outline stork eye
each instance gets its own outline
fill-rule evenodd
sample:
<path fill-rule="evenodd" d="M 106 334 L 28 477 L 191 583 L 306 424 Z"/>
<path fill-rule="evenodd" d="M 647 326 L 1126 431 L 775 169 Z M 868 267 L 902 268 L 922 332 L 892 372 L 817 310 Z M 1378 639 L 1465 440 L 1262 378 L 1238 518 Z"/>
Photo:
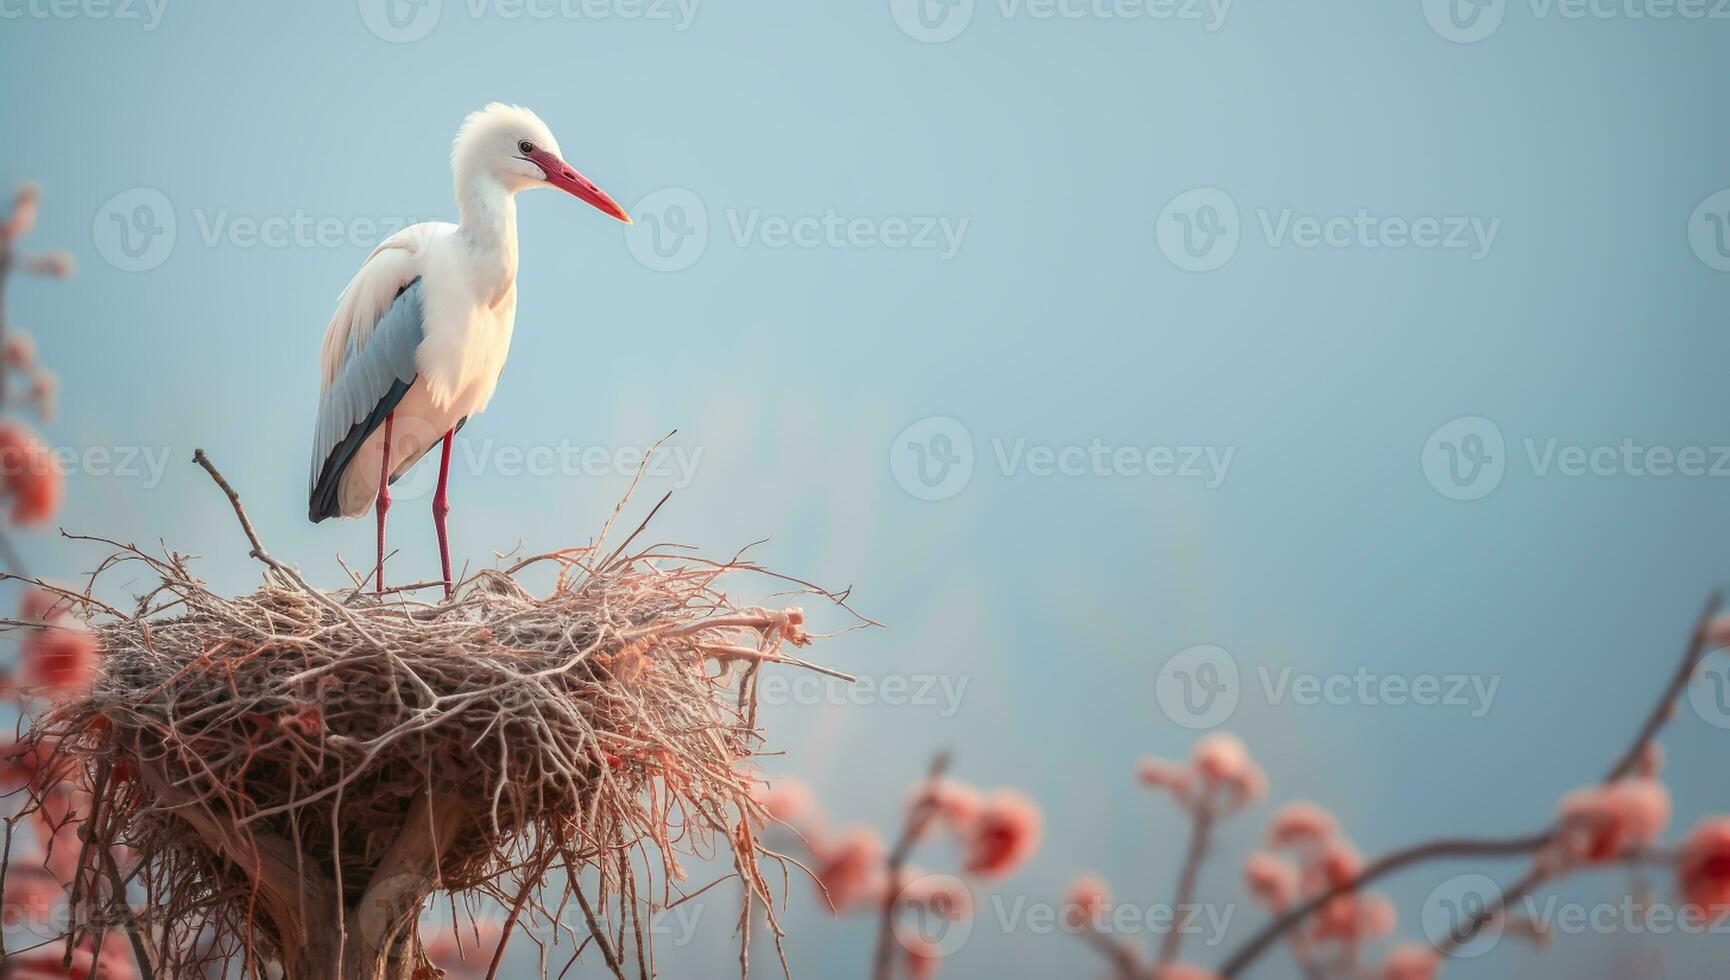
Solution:
<path fill-rule="evenodd" d="M 520 140 L 517 145 L 518 150 L 525 156 L 532 155 L 536 150 L 535 144 L 528 140 Z"/>

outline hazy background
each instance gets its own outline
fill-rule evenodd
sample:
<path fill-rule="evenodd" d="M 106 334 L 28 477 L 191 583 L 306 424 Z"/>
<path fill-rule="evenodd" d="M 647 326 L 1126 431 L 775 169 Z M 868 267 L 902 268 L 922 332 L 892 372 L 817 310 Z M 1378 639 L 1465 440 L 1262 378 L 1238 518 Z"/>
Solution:
<path fill-rule="evenodd" d="M 724 553 L 761 537 L 764 563 L 839 588 L 889 627 L 828 642 L 818 658 L 871 679 L 950 684 L 917 704 L 823 694 L 765 710 L 771 745 L 841 819 L 892 829 L 907 787 L 941 746 L 965 779 L 1025 788 L 1046 810 L 1045 847 L 994 894 L 1050 904 L 1077 871 L 1098 869 L 1135 905 L 1169 902 L 1185 827 L 1170 804 L 1132 785 L 1139 755 L 1183 755 L 1197 734 L 1161 702 L 1161 665 L 1197 643 L 1222 646 L 1240 673 L 1228 719 L 1271 773 L 1273 802 L 1228 824 L 1202 880 L 1206 898 L 1237 903 L 1240 860 L 1277 802 L 1303 795 L 1336 807 L 1366 854 L 1440 834 L 1520 834 L 1542 826 L 1560 793 L 1596 778 L 1633 734 L 1710 589 L 1726 580 L 1725 477 L 1540 472 L 1546 445 L 1710 448 L 1730 443 L 1723 424 L 1730 256 L 1713 236 L 1730 179 L 1725 20 L 1634 17 L 1621 5 L 1574 19 L 1540 0 L 1493 1 L 1458 28 L 1437 3 L 1241 1 L 1193 20 L 1160 16 L 1174 7 L 1071 1 L 1072 18 L 998 0 L 929 11 L 927 31 L 910 3 L 700 2 L 693 15 L 625 0 L 518 9 L 506 0 L 445 0 L 388 14 L 381 2 L 251 5 L 169 0 L 163 9 L 0 0 L 0 179 L 38 178 L 47 192 L 33 247 L 69 247 L 83 263 L 74 283 L 15 281 L 9 309 L 64 377 L 64 414 L 48 435 L 78 453 L 65 526 L 191 553 L 219 588 L 245 590 L 259 579 L 225 506 L 189 456 L 203 446 L 241 490 L 266 544 L 325 584 L 371 559 L 371 521 L 311 526 L 304 518 L 319 339 L 336 297 L 386 224 L 451 216 L 448 144 L 464 113 L 496 98 L 531 105 L 551 124 L 571 162 L 639 215 L 634 232 L 551 192 L 522 198 L 519 328 L 494 405 L 467 427 L 453 485 L 452 543 L 460 562 L 581 543 L 599 527 L 627 482 L 616 465 L 514 469 L 500 450 L 647 447 L 670 429 L 694 476 L 654 476 L 629 507 L 631 524 L 671 488 L 654 536 Z M 1723 976 L 1723 937 L 1645 936 L 1620 928 L 1564 937 L 1544 955 L 1511 941 L 1446 973 L 1465 978 L 1632 975 Z M 1722 759 L 1730 716 L 1704 680 L 1666 738 L 1679 835 L 1702 813 L 1730 809 Z M 1003 925 L 987 904 L 950 977 L 1103 973 L 1075 938 Z M 1496 684 L 1487 704 L 1272 703 L 1267 687 L 1285 666 L 1302 675 Z M 1397 232 L 1308 249 L 1280 236 L 1282 218 L 1356 216 L 1474 220 L 1497 231 L 1489 247 L 1395 247 Z M 1233 456 L 1222 482 L 1116 466 L 1041 477 L 1015 451 L 1027 447 L 1208 447 Z M 863 976 L 871 922 L 819 913 L 803 883 L 786 918 L 797 976 Z M 692 943 L 661 942 L 663 976 L 730 972 L 736 892 L 715 890 Z M 408 483 L 392 516 L 396 582 L 436 574 L 427 480 Z M 1516 877 L 1518 864 L 1425 867 L 1391 880 L 1404 938 L 1422 938 L 1425 897 L 1459 871 Z M 32 567 L 70 577 L 99 556 L 41 533 L 22 542 Z M 1449 483 L 1446 453 L 1500 433 L 1476 482 Z M 843 232 L 778 247 L 774 223 L 834 212 Z M 1572 902 L 1613 900 L 1625 881 L 1583 879 L 1559 891 Z M 147 450 L 164 471 L 99 461 L 92 449 Z M 934 218 L 960 237 L 890 247 Z M 916 443 L 966 466 L 917 471 Z M 1215 965 L 1223 953 L 1190 940 L 1186 958 Z M 1238 905 L 1237 937 L 1263 917 Z"/>

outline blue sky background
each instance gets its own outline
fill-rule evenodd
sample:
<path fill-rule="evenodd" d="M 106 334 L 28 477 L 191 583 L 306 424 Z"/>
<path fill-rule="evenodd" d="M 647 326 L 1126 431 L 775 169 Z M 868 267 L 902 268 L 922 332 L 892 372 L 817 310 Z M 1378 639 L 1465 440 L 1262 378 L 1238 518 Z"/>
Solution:
<path fill-rule="evenodd" d="M 308 525 L 304 503 L 320 336 L 337 294 L 377 238 L 371 224 L 453 217 L 447 147 L 464 113 L 494 99 L 530 104 L 552 125 L 570 161 L 640 217 L 629 233 L 574 200 L 543 192 L 521 199 L 520 307 L 512 360 L 494 405 L 463 432 L 474 456 L 453 478 L 453 544 L 460 561 L 573 545 L 597 529 L 627 482 L 621 473 L 515 472 L 500 449 L 645 447 L 672 429 L 695 478 L 651 478 L 631 514 L 675 488 L 657 535 L 723 553 L 769 534 L 760 561 L 838 587 L 889 629 L 847 635 L 819 649 L 823 661 L 862 675 L 966 684 L 957 704 L 772 705 L 763 717 L 786 770 L 811 779 L 834 814 L 887 828 L 933 749 L 952 748 L 963 778 L 1028 790 L 1046 809 L 1045 848 L 997 893 L 1051 903 L 1077 871 L 1099 869 L 1137 905 L 1169 901 L 1185 830 L 1173 808 L 1131 785 L 1139 755 L 1183 755 L 1196 736 L 1161 707 L 1161 666 L 1194 644 L 1218 644 L 1241 673 L 1229 722 L 1270 771 L 1274 803 L 1302 795 L 1336 808 L 1366 853 L 1437 835 L 1520 833 L 1542 826 L 1560 793 L 1594 779 L 1632 736 L 1710 589 L 1726 580 L 1725 477 L 1540 473 L 1526 446 L 1722 447 L 1729 258 L 1711 235 L 1730 180 L 1724 19 L 1629 17 L 1656 7 L 1492 2 L 1457 30 L 1437 3 L 1240 1 L 1197 22 L 1077 1 L 1049 20 L 1010 0 L 958 6 L 928 34 L 900 3 L 700 2 L 688 23 L 620 1 L 516 17 L 494 0 L 443 0 L 396 30 L 374 4 L 245 5 L 174 0 L 152 11 L 0 2 L 0 178 L 38 178 L 47 192 L 34 246 L 71 248 L 83 264 L 75 283 L 15 282 L 8 305 L 65 380 L 56 444 L 146 450 L 165 470 L 74 475 L 66 526 L 194 554 L 215 586 L 245 590 L 258 580 L 227 510 L 189 456 L 203 446 L 240 489 L 270 549 L 329 585 L 370 557 L 371 522 Z M 1613 977 L 1661 955 L 1666 976 L 1705 977 L 1722 962 L 1723 938 L 1631 935 L 1569 935 L 1541 956 L 1508 942 L 1449 977 Z M 1259 675 L 1286 667 L 1306 676 L 1465 677 L 1498 687 L 1486 707 L 1270 702 Z M 1704 682 L 1665 740 L 1681 832 L 1701 813 L 1730 810 L 1722 760 L 1730 721 Z M 1234 453 L 1222 482 L 1115 470 L 1048 476 L 1000 462 L 1022 446 L 1205 447 Z M 1263 225 L 1368 215 L 1496 225 L 1489 248 L 1300 246 Z M 1076 940 L 981 922 L 947 976 L 1072 975 L 1097 966 Z M 787 922 L 797 975 L 863 975 L 870 924 L 814 913 L 804 888 Z M 707 905 L 697 941 L 660 950 L 663 976 L 731 970 L 731 895 Z M 432 577 L 436 558 L 424 480 L 392 513 L 396 579 Z M 1202 886 L 1213 901 L 1237 902 L 1240 860 L 1273 804 L 1229 824 Z M 1392 881 L 1404 938 L 1421 937 L 1424 899 L 1457 871 L 1518 875 L 1507 865 L 1420 868 Z M 945 435 L 972 477 L 921 485 L 906 432 Z M 1504 440 L 1476 481 L 1449 483 L 1443 446 L 1492 433 Z M 100 556 L 39 533 L 22 543 L 32 567 L 70 577 Z M 776 247 L 775 222 L 833 214 L 861 233 Z M 889 245 L 928 218 L 962 230 L 956 248 Z M 1196 261 L 1174 235 L 1217 214 L 1226 234 Z M 1563 898 L 1592 903 L 1626 890 L 1612 877 L 1565 885 Z M 262 245 L 244 229 L 273 221 L 315 229 Z M 1237 936 L 1261 918 L 1239 906 Z"/>

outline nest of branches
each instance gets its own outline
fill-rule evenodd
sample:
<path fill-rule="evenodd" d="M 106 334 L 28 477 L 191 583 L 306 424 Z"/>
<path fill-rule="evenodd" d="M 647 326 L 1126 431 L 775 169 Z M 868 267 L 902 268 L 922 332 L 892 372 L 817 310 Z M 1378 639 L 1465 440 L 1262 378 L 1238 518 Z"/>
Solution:
<path fill-rule="evenodd" d="M 228 491 L 266 573 L 262 588 L 234 599 L 213 593 L 173 554 L 159 558 L 124 545 L 108 563 L 143 562 L 159 582 L 131 614 L 79 594 L 103 651 L 101 672 L 88 692 L 57 703 L 28 736 L 50 787 L 69 771 L 87 788 L 70 808 L 41 791 L 31 805 L 77 822 L 78 872 L 71 891 L 74 933 L 127 929 L 158 975 L 176 976 L 238 961 L 243 975 L 279 961 L 289 976 L 430 976 L 415 923 L 426 898 L 439 891 L 488 895 L 510 911 L 507 930 L 525 914 L 569 931 L 578 950 L 592 942 L 616 974 L 633 950 L 644 958 L 642 917 L 677 900 L 681 855 L 729 857 L 748 894 L 767 903 L 755 830 L 764 820 L 748 760 L 758 747 L 754 684 L 767 663 L 823 670 L 788 653 L 810 641 L 799 608 L 740 607 L 721 590 L 720 579 L 755 566 L 693 559 L 674 548 L 575 548 L 473 575 L 446 601 L 317 590 L 265 552 Z M 557 568 L 550 593 L 532 595 L 518 575 L 547 564 Z"/>

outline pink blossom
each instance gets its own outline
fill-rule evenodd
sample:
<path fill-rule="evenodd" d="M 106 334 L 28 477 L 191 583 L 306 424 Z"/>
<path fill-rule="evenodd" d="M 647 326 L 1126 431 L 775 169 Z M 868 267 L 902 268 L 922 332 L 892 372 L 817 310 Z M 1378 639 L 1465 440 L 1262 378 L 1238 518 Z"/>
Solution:
<path fill-rule="evenodd" d="M 848 830 L 823 849 L 816 872 L 817 877 L 837 913 L 857 904 L 876 900 L 882 896 L 887 886 L 886 851 L 881 837 L 873 830 L 861 827 Z"/>
<path fill-rule="evenodd" d="M 982 797 L 978 790 L 965 782 L 946 777 L 924 781 L 917 787 L 914 803 L 928 802 L 935 807 L 938 817 L 956 833 L 964 833 L 978 817 L 982 807 Z"/>
<path fill-rule="evenodd" d="M 905 954 L 906 971 L 911 980 L 930 980 L 938 974 L 941 965 L 942 951 L 929 940 L 919 936 L 900 937 Z"/>
<path fill-rule="evenodd" d="M 1339 839 L 1332 839 L 1321 845 L 1304 868 L 1304 882 L 1306 891 L 1316 893 L 1348 885 L 1356 879 L 1362 870 L 1362 858 L 1350 842 Z"/>
<path fill-rule="evenodd" d="M 1218 974 L 1200 967 L 1182 963 L 1174 963 L 1161 967 L 1157 967 L 1153 974 L 1153 980 L 1219 980 Z"/>
<path fill-rule="evenodd" d="M 1191 783 L 1192 775 L 1188 767 L 1184 764 L 1158 757 L 1148 756 L 1139 761 L 1137 765 L 1137 777 L 1144 785 L 1154 788 L 1164 788 L 1187 791 Z"/>
<path fill-rule="evenodd" d="M 44 626 L 31 631 L 22 643 L 23 678 L 26 684 L 55 695 L 77 694 L 87 689 L 96 677 L 99 661 L 98 646 L 94 637 L 83 629 L 59 626 Z"/>
<path fill-rule="evenodd" d="M 1702 820 L 1693 830 L 1683 844 L 1677 871 L 1679 889 L 1687 902 L 1705 909 L 1730 909 L 1730 817 L 1710 817 Z"/>
<path fill-rule="evenodd" d="M 1435 980 L 1439 972 L 1440 960 L 1436 952 L 1428 946 L 1414 943 L 1403 943 L 1393 949 L 1383 964 L 1379 980 Z"/>
<path fill-rule="evenodd" d="M 7 959 L 5 965 L 7 980 L 137 980 L 138 975 L 133 963 L 130 943 L 119 929 L 109 932 L 103 944 L 100 959 L 94 955 L 90 940 L 86 939 L 73 950 L 70 966 L 64 965 L 64 947 L 58 943 Z"/>
<path fill-rule="evenodd" d="M 59 389 L 59 381 L 57 373 L 44 368 L 35 372 L 30 390 L 31 405 L 44 421 L 52 422 L 57 414 Z"/>
<path fill-rule="evenodd" d="M 62 782 L 49 788 L 41 794 L 40 805 L 31 815 L 41 840 L 58 839 L 64 832 L 75 829 L 84 814 L 88 814 L 90 796 L 87 791 L 73 787 L 70 782 Z M 71 838 L 74 848 L 79 846 L 75 833 Z"/>
<path fill-rule="evenodd" d="M 1251 763 L 1247 749 L 1239 738 L 1226 732 L 1217 732 L 1208 735 L 1199 740 L 1193 749 L 1192 760 L 1196 770 L 1203 780 L 1214 786 L 1227 785 L 1244 779 L 1246 770 Z"/>
<path fill-rule="evenodd" d="M 34 183 L 21 184 L 16 192 L 11 213 L 5 222 L 0 224 L 0 242 L 15 242 L 31 231 L 35 227 L 40 190 Z"/>
<path fill-rule="evenodd" d="M 1671 801 L 1667 789 L 1654 778 L 1632 777 L 1601 786 L 1586 787 L 1563 798 L 1558 809 L 1562 830 L 1561 839 L 1565 857 L 1600 864 L 1613 860 L 1629 850 L 1648 846 L 1662 834 L 1670 819 Z"/>
<path fill-rule="evenodd" d="M 43 787 L 56 744 L 51 740 L 39 739 L 27 744 L 16 739 L 0 747 L 0 795 L 8 795 L 26 786 Z"/>
<path fill-rule="evenodd" d="M 1371 938 L 1380 938 L 1391 934 L 1397 925 L 1398 919 L 1397 909 L 1391 900 L 1379 893 L 1372 893 L 1364 896 L 1360 902 L 1359 920 L 1364 936 Z"/>
<path fill-rule="evenodd" d="M 39 949 L 9 958 L 6 964 L 9 980 L 90 980 L 95 957 L 86 949 L 78 949 L 74 951 L 70 966 L 64 965 L 64 954 L 61 948 L 56 947 Z M 104 970 L 106 974 L 107 964 L 105 959 Z"/>
<path fill-rule="evenodd" d="M 8 367 L 24 372 L 33 371 L 36 365 L 37 347 L 34 337 L 29 332 L 19 328 L 12 328 L 6 332 L 3 346 L 0 346 L 0 355 Z"/>
<path fill-rule="evenodd" d="M 1391 934 L 1397 922 L 1397 912 L 1391 901 L 1383 895 L 1373 893 L 1364 895 L 1345 894 L 1328 901 L 1315 915 L 1312 935 L 1319 940 L 1335 940 L 1352 945 Z"/>
<path fill-rule="evenodd" d="M 479 918 L 471 925 L 459 922 L 426 944 L 426 958 L 452 978 L 482 978 L 486 976 L 492 960 L 504 938 L 503 922 L 490 918 Z"/>
<path fill-rule="evenodd" d="M 1074 879 L 1069 886 L 1063 904 L 1065 922 L 1073 928 L 1080 928 L 1096 921 L 1110 905 L 1111 899 L 1109 888 L 1103 877 L 1093 874 L 1084 874 Z"/>
<path fill-rule="evenodd" d="M 988 878 L 998 878 L 1012 872 L 1027 860 L 1038 847 L 1042 833 L 1042 818 L 1039 808 L 1025 795 L 1010 789 L 999 789 L 982 801 L 978 815 L 967 830 L 964 842 L 966 854 L 964 866 L 968 872 Z"/>
<path fill-rule="evenodd" d="M 1237 776 L 1226 784 L 1231 795 L 1229 806 L 1234 809 L 1257 804 L 1265 800 L 1268 792 L 1268 782 L 1264 771 L 1260 765 L 1253 760 L 1247 760 Z"/>
<path fill-rule="evenodd" d="M 71 278 L 76 269 L 76 261 L 70 253 L 58 250 L 29 256 L 25 259 L 23 266 L 26 272 L 35 275 L 59 279 Z"/>
<path fill-rule="evenodd" d="M 973 912 L 973 893 L 961 879 L 949 874 L 927 874 L 914 869 L 904 869 L 902 878 L 906 882 L 900 889 L 898 898 L 903 902 L 950 921 L 959 921 L 969 918 Z"/>
<path fill-rule="evenodd" d="M 43 865 L 58 880 L 71 883 L 76 874 L 82 846 L 82 842 L 79 837 L 79 819 L 71 819 L 61 825 L 59 830 L 52 834 L 52 845 L 43 861 Z"/>
<path fill-rule="evenodd" d="M 1318 847 L 1336 837 L 1339 832 L 1337 820 L 1325 809 L 1314 803 L 1300 800 L 1288 803 L 1277 812 L 1270 823 L 1267 838 L 1271 847 Z"/>
<path fill-rule="evenodd" d="M 33 587 L 25 591 L 21 604 L 20 618 L 27 621 L 43 623 L 55 622 L 65 615 L 71 604 L 71 600 L 59 593 L 46 589 Z"/>
<path fill-rule="evenodd" d="M 19 526 L 38 525 L 49 521 L 59 509 L 64 493 L 64 478 L 50 449 L 27 427 L 15 421 L 0 422 L 0 487 L 12 498 L 11 522 Z"/>
<path fill-rule="evenodd" d="M 1267 851 L 1255 851 L 1246 858 L 1244 870 L 1246 887 L 1257 900 L 1272 910 L 1279 911 L 1287 907 L 1296 895 L 1298 886 L 1298 869 L 1288 861 Z"/>
<path fill-rule="evenodd" d="M 773 819 L 789 825 L 815 815 L 816 807 L 815 794 L 807 783 L 797 777 L 783 776 L 764 786 L 760 786 L 756 794 L 757 799 Z"/>
<path fill-rule="evenodd" d="M 1715 649 L 1730 648 L 1730 613 L 1721 613 L 1709 621 L 1705 629 L 1705 645 L 1707 649 Z"/>
<path fill-rule="evenodd" d="M 65 901 L 64 889 L 44 868 L 16 865 L 10 868 L 5 880 L 4 896 L 0 903 L 0 915 L 6 929 L 25 929 L 46 933 L 53 911 Z"/>

